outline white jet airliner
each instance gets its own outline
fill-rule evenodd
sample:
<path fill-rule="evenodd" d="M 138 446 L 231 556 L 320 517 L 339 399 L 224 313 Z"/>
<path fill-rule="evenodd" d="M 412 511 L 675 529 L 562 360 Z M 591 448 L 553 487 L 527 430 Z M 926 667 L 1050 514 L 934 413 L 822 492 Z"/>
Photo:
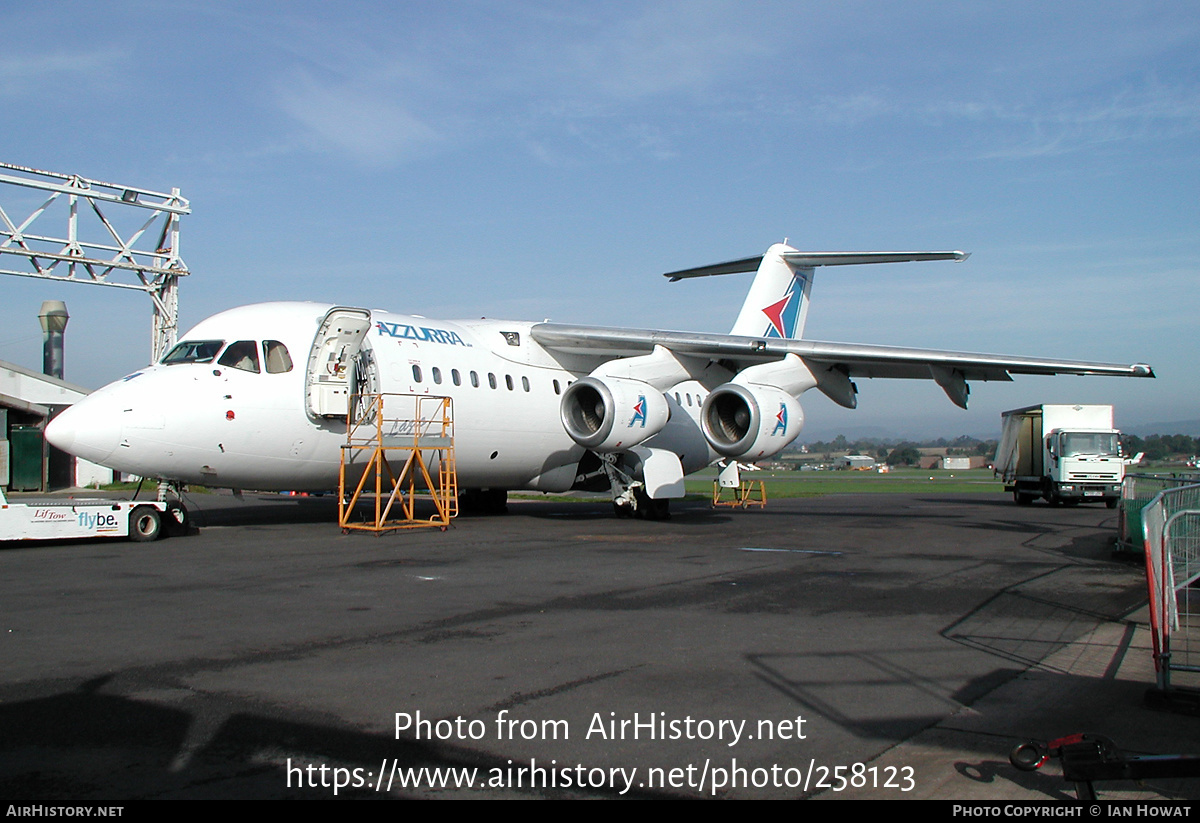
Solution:
<path fill-rule="evenodd" d="M 1150 367 L 801 340 L 815 266 L 966 259 L 963 252 L 803 252 L 779 243 L 757 257 L 670 273 L 672 279 L 757 271 L 749 293 L 729 335 L 490 320 L 441 321 L 374 310 L 295 302 L 252 305 L 221 312 L 195 326 L 161 361 L 98 390 L 51 421 L 45 434 L 52 444 L 77 456 L 129 473 L 176 483 L 268 490 L 324 490 L 338 487 L 339 458 L 354 393 L 382 392 L 441 395 L 453 398 L 458 476 L 463 505 L 501 510 L 508 490 L 611 490 L 618 513 L 662 518 L 671 498 L 683 497 L 683 476 L 721 460 L 751 462 L 776 454 L 797 438 L 804 420 L 798 397 L 813 387 L 848 409 L 856 406 L 855 377 L 932 378 L 956 405 L 966 408 L 969 380 L 1011 380 L 1011 374 L 1087 374 L 1154 377 Z"/>

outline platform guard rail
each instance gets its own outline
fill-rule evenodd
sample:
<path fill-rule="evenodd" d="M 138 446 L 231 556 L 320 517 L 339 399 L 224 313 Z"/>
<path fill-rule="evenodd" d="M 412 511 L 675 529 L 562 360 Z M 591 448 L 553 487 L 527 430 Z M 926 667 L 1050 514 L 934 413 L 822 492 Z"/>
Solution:
<path fill-rule="evenodd" d="M 762 480 L 742 481 L 737 486 L 727 487 L 731 494 L 730 498 L 725 496 L 726 487 L 722 486 L 718 480 L 714 480 L 712 502 L 712 507 L 748 508 L 752 506 L 765 507 L 767 501 L 765 484 Z"/>
<path fill-rule="evenodd" d="M 1200 592 L 1192 587 L 1200 578 L 1200 483 L 1162 490 L 1141 512 L 1149 597 L 1149 608 L 1157 688 L 1146 695 L 1149 703 L 1192 713 L 1200 712 L 1200 690 L 1172 683 L 1172 673 L 1200 673 Z"/>
<path fill-rule="evenodd" d="M 342 448 L 339 487 L 339 524 L 345 533 L 355 529 L 379 533 L 400 529 L 431 527 L 446 529 L 457 512 L 457 480 L 454 447 L 453 405 L 450 397 L 385 393 L 354 395 L 347 421 L 347 439 Z M 355 520 L 356 509 L 364 497 L 373 498 L 372 517 Z M 433 514 L 428 517 L 418 516 L 417 501 L 426 497 L 433 503 Z"/>
<path fill-rule="evenodd" d="M 1118 526 L 1117 551 L 1139 554 L 1144 548 L 1144 534 L 1142 524 L 1142 512 L 1158 493 L 1167 489 L 1200 483 L 1200 474 L 1182 474 L 1176 473 L 1161 475 L 1139 473 L 1127 474 L 1123 481 Z"/>

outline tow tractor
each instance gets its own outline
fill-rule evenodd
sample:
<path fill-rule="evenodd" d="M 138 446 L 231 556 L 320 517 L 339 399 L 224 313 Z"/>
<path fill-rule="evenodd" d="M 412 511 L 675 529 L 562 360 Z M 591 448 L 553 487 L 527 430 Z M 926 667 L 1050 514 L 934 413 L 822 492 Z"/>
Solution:
<path fill-rule="evenodd" d="M 0 541 L 109 537 L 126 537 L 135 542 L 149 542 L 159 538 L 167 527 L 181 532 L 186 525 L 186 510 L 178 501 L 133 501 L 91 498 L 65 498 L 10 502 L 0 489 Z"/>

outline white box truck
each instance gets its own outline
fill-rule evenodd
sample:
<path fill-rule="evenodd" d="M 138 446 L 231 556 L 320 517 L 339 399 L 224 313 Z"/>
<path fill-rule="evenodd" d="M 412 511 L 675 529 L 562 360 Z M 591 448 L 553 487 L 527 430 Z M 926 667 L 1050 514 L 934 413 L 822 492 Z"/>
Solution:
<path fill-rule="evenodd" d="M 1111 405 L 1039 405 L 1002 412 L 1002 432 L 993 466 L 995 474 L 1002 478 L 1017 505 L 1026 505 L 1038 498 L 1043 498 L 1052 505 L 1075 505 L 1081 502 L 1103 502 L 1110 508 L 1115 508 L 1120 498 L 1126 463 L 1120 451 L 1120 432 L 1113 428 L 1113 410 Z"/>

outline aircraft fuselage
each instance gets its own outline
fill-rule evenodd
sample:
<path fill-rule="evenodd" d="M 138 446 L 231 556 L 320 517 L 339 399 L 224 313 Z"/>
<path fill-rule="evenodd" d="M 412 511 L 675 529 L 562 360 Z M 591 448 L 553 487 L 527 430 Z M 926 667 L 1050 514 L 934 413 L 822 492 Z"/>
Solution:
<path fill-rule="evenodd" d="M 337 487 L 340 449 L 346 441 L 345 415 L 314 416 L 306 400 L 316 363 L 309 362 L 315 335 L 331 306 L 311 303 L 274 303 L 242 307 L 217 314 L 194 327 L 182 341 L 212 344 L 194 359 L 152 365 L 95 392 L 54 421 L 54 439 L 74 454 L 131 474 L 212 486 L 261 489 L 323 490 Z M 360 347 L 366 364 L 354 390 L 386 393 L 449 396 L 453 401 L 459 486 L 464 487 L 565 491 L 573 487 L 585 450 L 566 434 L 558 413 L 563 390 L 606 358 L 552 352 L 539 345 L 528 332 L 533 323 L 491 320 L 443 321 L 373 310 Z M 719 457 L 706 444 L 697 420 L 707 388 L 691 380 L 671 389 L 672 421 L 656 438 L 680 455 L 685 471 L 696 471 Z M 255 349 L 258 362 L 238 368 L 229 356 L 237 344 Z M 271 366 L 269 348 L 284 345 L 290 367 Z"/>

